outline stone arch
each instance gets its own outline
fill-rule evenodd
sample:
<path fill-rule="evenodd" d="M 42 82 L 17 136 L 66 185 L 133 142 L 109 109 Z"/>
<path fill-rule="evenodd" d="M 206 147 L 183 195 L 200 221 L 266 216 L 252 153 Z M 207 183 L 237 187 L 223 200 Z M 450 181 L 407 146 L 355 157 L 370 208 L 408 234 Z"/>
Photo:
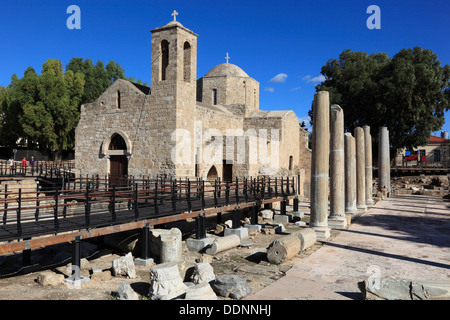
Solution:
<path fill-rule="evenodd" d="M 131 141 L 128 136 L 124 131 L 120 130 L 115 130 L 114 133 L 110 135 L 107 139 L 102 142 L 102 152 L 103 156 L 112 155 L 110 154 L 117 153 L 123 150 L 122 154 L 129 156 L 132 154 L 132 145 Z M 121 143 L 125 144 L 120 147 L 122 148 L 118 148 L 112 149 L 110 148 L 112 143 L 114 144 Z"/>
<path fill-rule="evenodd" d="M 214 180 L 218 178 L 219 177 L 218 174 L 216 167 L 213 165 L 208 171 L 207 175 L 206 176 L 206 180 Z"/>

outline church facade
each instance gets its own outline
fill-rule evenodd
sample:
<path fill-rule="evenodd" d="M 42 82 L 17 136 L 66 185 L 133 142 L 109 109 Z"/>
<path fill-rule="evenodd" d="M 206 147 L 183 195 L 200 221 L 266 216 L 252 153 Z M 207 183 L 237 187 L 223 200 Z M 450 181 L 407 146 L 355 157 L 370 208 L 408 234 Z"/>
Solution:
<path fill-rule="evenodd" d="M 197 35 L 175 20 L 151 31 L 151 88 L 118 79 L 95 101 L 82 105 L 80 121 L 76 129 L 75 166 L 78 173 L 103 176 L 107 175 L 162 176 L 234 179 L 236 177 L 264 175 L 300 175 L 308 184 L 310 151 L 307 146 L 308 132 L 300 128 L 298 119 L 294 111 L 264 111 L 259 109 L 259 82 L 252 78 L 239 67 L 227 61 L 212 68 L 206 75 L 197 80 Z"/>

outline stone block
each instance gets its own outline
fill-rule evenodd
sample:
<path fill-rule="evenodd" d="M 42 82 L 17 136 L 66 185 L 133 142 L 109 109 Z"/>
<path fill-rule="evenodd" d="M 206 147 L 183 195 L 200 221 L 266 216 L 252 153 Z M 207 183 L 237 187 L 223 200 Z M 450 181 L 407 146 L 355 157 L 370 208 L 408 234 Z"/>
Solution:
<path fill-rule="evenodd" d="M 224 236 L 232 235 L 233 234 L 238 235 L 241 240 L 248 238 L 248 229 L 244 227 L 240 227 L 242 228 L 229 228 L 224 230 Z"/>
<path fill-rule="evenodd" d="M 273 220 L 274 222 L 279 223 L 286 224 L 284 223 L 289 223 L 289 215 L 285 215 L 277 214 L 278 215 L 274 215 Z"/>
<path fill-rule="evenodd" d="M 216 293 L 217 294 L 224 297 L 229 297 L 235 299 L 240 299 L 251 293 L 252 291 L 251 287 L 249 286 L 245 277 L 237 275 L 221 275 L 216 277 L 216 280 L 211 286 Z"/>
<path fill-rule="evenodd" d="M 113 260 L 112 263 L 112 272 L 114 276 L 120 275 L 122 276 L 126 276 L 132 279 L 136 278 L 136 275 L 134 262 L 131 253 L 128 253 L 128 254 L 122 257 Z"/>
<path fill-rule="evenodd" d="M 55 273 L 50 271 L 47 271 L 40 273 L 37 278 L 36 281 L 43 286 L 56 286 L 64 283 L 64 275 Z"/>
<path fill-rule="evenodd" d="M 134 264 L 138 266 L 143 266 L 148 267 L 146 266 L 154 265 L 155 263 L 153 258 L 144 259 L 142 258 L 135 258 L 134 260 Z"/>
<path fill-rule="evenodd" d="M 197 252 L 202 250 L 206 247 L 213 243 L 215 239 L 211 237 L 205 237 L 207 238 L 200 239 L 188 238 L 186 241 L 186 247 L 191 251 L 197 251 Z"/>
<path fill-rule="evenodd" d="M 261 224 L 244 224 L 244 228 L 260 231 L 263 227 L 263 225 Z"/>
<path fill-rule="evenodd" d="M 120 286 L 117 291 L 117 299 L 120 300 L 139 300 L 139 298 L 137 294 L 125 280 Z"/>
<path fill-rule="evenodd" d="M 186 291 L 185 300 L 217 300 L 217 296 L 214 292 L 209 283 L 205 282 L 204 282 L 191 286 L 189 286 Z"/>
<path fill-rule="evenodd" d="M 204 282 L 211 283 L 215 280 L 216 276 L 215 276 L 213 267 L 208 263 L 204 262 L 205 263 L 197 263 L 194 267 L 194 269 L 192 277 L 192 281 L 194 284 L 198 284 Z"/>
<path fill-rule="evenodd" d="M 176 263 L 163 263 L 153 266 L 150 270 L 150 281 L 149 298 L 152 300 L 168 300 L 178 298 L 184 295 L 187 290 L 187 286 L 183 282 L 178 267 Z"/>

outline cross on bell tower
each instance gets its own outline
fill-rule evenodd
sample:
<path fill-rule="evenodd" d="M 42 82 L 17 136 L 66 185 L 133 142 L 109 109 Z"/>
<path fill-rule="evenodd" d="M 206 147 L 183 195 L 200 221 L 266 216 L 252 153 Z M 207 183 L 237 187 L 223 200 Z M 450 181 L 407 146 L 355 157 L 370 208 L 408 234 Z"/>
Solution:
<path fill-rule="evenodd" d="M 179 13 L 178 13 L 175 9 L 171 15 L 174 17 L 174 21 L 176 21 L 176 18 Z"/>
<path fill-rule="evenodd" d="M 228 54 L 228 51 L 227 54 L 225 58 L 226 59 L 226 63 L 230 63 L 228 61 L 230 58 Z"/>

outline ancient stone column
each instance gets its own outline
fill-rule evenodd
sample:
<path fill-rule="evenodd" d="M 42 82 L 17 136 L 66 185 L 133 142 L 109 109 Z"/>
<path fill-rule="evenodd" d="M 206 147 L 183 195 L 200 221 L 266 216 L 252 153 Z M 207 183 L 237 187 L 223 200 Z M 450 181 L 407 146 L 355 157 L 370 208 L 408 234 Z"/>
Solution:
<path fill-rule="evenodd" d="M 331 119 L 330 124 L 330 202 L 330 214 L 328 218 L 328 225 L 332 228 L 343 228 L 346 226 L 345 209 L 345 179 L 344 146 L 344 117 L 343 110 L 337 105 L 332 105 L 330 115 Z"/>
<path fill-rule="evenodd" d="M 378 163 L 378 190 L 382 192 L 384 196 L 387 196 L 390 191 L 390 165 L 389 142 L 389 132 L 387 127 L 379 127 L 379 140 Z"/>
<path fill-rule="evenodd" d="M 356 202 L 356 160 L 355 139 L 351 133 L 345 133 L 345 213 L 354 215 L 357 213 Z"/>
<path fill-rule="evenodd" d="M 365 196 L 365 151 L 364 130 L 360 127 L 356 127 L 354 131 L 356 150 L 356 206 L 359 212 L 363 212 L 367 209 L 366 205 Z"/>
<path fill-rule="evenodd" d="M 327 240 L 330 236 L 330 231 L 327 220 L 328 212 L 328 190 L 329 168 L 329 117 L 330 113 L 329 96 L 329 92 L 325 91 L 315 93 L 313 104 L 313 121 L 311 171 L 311 196 L 310 227 L 316 231 L 317 235 L 317 240 Z"/>
<path fill-rule="evenodd" d="M 374 201 L 373 200 L 373 185 L 372 162 L 372 140 L 370 132 L 370 126 L 365 125 L 367 126 L 363 126 L 364 133 L 365 147 L 365 192 L 366 204 L 368 207 L 373 205 Z"/>

